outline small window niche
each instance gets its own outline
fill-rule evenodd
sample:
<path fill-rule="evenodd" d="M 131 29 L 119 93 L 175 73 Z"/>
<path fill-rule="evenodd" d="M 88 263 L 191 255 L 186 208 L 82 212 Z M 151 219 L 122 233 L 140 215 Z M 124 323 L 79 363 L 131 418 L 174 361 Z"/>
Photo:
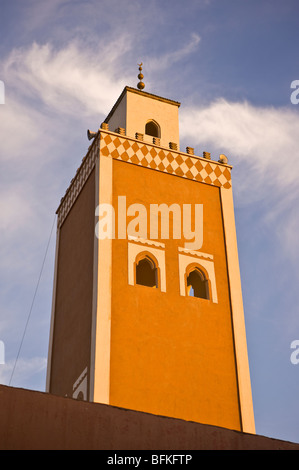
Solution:
<path fill-rule="evenodd" d="M 166 292 L 166 280 L 165 257 L 165 244 L 151 240 L 141 239 L 136 238 L 129 235 L 128 250 L 128 284 L 132 286 L 143 285 L 158 289 L 162 292 Z"/>
<path fill-rule="evenodd" d="M 206 276 L 203 271 L 198 268 L 193 268 L 187 275 L 187 296 L 191 297 L 195 297 L 210 300 L 209 289 L 209 282 Z"/>
<path fill-rule="evenodd" d="M 149 135 L 153 137 L 159 138 L 161 137 L 161 133 L 159 124 L 155 121 L 153 120 L 151 120 L 147 122 L 145 128 L 145 134 Z"/>
<path fill-rule="evenodd" d="M 136 263 L 136 284 L 145 286 L 153 288 L 158 288 L 158 277 L 157 266 L 155 262 L 150 257 L 146 255 L 140 259 Z"/>

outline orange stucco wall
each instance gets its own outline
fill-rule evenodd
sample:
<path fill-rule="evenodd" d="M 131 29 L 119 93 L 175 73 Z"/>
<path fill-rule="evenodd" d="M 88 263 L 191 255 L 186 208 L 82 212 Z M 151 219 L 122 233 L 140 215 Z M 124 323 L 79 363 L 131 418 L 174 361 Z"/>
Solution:
<path fill-rule="evenodd" d="M 229 289 L 219 187 L 200 183 L 113 159 L 113 206 L 117 208 L 117 197 L 126 195 L 127 206 L 136 202 L 144 204 L 149 209 L 149 205 L 155 203 L 203 204 L 203 240 L 202 251 L 213 255 L 218 299 L 218 304 L 208 300 L 181 296 L 179 288 L 178 257 L 178 247 L 184 246 L 181 240 L 157 240 L 165 243 L 166 277 L 166 292 L 143 286 L 132 286 L 128 284 L 128 240 L 113 240 L 112 255 L 111 359 L 110 366 L 110 404 L 152 413 L 241 430 Z"/>

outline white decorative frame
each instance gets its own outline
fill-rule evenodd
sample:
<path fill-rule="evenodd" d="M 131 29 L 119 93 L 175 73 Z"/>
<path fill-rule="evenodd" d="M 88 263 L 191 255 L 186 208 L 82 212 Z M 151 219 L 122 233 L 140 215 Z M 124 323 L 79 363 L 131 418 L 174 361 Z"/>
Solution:
<path fill-rule="evenodd" d="M 72 397 L 76 399 L 77 399 L 81 391 L 83 395 L 83 400 L 87 401 L 87 366 L 80 375 L 73 385 L 73 393 Z"/>
<path fill-rule="evenodd" d="M 218 300 L 215 274 L 213 257 L 212 255 L 183 248 L 179 248 L 179 253 L 178 257 L 179 261 L 179 270 L 180 292 L 180 296 L 186 296 L 186 291 L 185 274 L 187 269 L 190 264 L 196 264 L 199 268 L 202 267 L 207 272 L 210 283 L 211 289 L 211 299 L 213 303 L 218 303 Z"/>
<path fill-rule="evenodd" d="M 131 236 L 129 236 L 128 247 L 128 284 L 134 286 L 135 284 L 135 262 L 137 257 L 140 253 L 145 252 L 153 255 L 157 261 L 160 275 L 159 284 L 159 288 L 161 292 L 166 292 L 166 278 L 165 257 L 164 244 L 150 240 L 143 239 Z"/>

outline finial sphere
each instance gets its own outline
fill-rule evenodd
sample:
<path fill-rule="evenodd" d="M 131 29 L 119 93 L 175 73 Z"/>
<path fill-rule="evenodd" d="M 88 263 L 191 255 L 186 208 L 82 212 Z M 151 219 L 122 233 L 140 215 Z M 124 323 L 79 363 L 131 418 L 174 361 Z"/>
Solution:
<path fill-rule="evenodd" d="M 144 77 L 142 73 L 141 74 L 142 70 L 142 67 L 143 63 L 141 62 L 140 64 L 136 64 L 140 67 L 139 68 L 140 73 L 138 75 L 138 79 L 140 80 L 138 84 L 137 83 L 137 88 L 140 90 L 144 89 L 145 85 L 142 81 L 142 80 Z"/>

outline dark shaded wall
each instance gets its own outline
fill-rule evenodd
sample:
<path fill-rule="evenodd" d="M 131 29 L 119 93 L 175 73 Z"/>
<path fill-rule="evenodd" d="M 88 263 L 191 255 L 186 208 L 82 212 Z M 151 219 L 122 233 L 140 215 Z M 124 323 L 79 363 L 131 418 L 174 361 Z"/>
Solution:
<path fill-rule="evenodd" d="M 59 239 L 55 305 L 50 384 L 50 392 L 64 396 L 72 396 L 74 384 L 84 369 L 90 370 L 90 361 L 92 308 L 93 272 L 95 213 L 95 170 L 93 170 L 60 230 Z"/>
<path fill-rule="evenodd" d="M 233 431 L 218 427 L 180 420 L 172 418 L 167 418 L 105 405 L 78 401 L 73 399 L 60 397 L 44 393 L 9 387 L 0 385 L 0 450 L 7 450 L 71 450 L 75 449 L 92 450 L 232 450 L 299 450 L 299 444 Z"/>

